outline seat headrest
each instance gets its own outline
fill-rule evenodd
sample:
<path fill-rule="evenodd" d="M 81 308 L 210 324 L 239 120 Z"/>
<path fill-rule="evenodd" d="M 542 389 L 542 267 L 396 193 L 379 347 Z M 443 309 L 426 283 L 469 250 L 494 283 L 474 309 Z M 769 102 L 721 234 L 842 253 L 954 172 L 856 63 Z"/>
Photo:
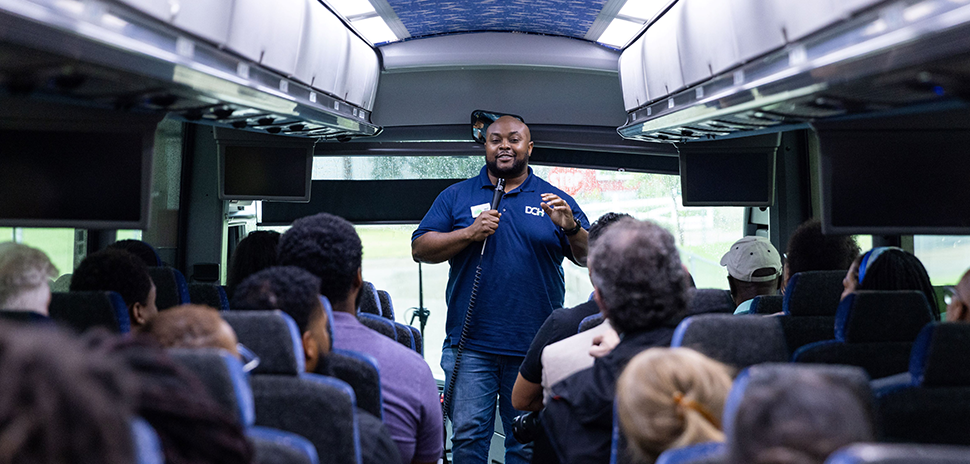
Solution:
<path fill-rule="evenodd" d="M 667 450 L 658 456 L 655 464 L 678 464 L 691 463 L 703 458 L 718 456 L 724 454 L 727 446 L 722 442 L 706 442 Z"/>
<path fill-rule="evenodd" d="M 170 349 L 169 354 L 176 362 L 192 371 L 202 382 L 210 396 L 228 412 L 238 420 L 243 427 L 253 426 L 255 422 L 255 406 L 252 392 L 241 362 L 236 358 L 224 350 L 206 348 L 196 349 Z"/>
<path fill-rule="evenodd" d="M 397 340 L 397 331 L 394 325 L 393 321 L 374 314 L 362 312 L 358 314 L 358 321 L 363 325 L 392 339 Z"/>
<path fill-rule="evenodd" d="M 207 283 L 190 283 L 188 287 L 191 302 L 195 304 L 203 304 L 219 310 L 225 311 L 230 309 L 227 295 L 223 287 L 217 284 Z"/>
<path fill-rule="evenodd" d="M 783 308 L 783 297 L 778 295 L 762 295 L 754 298 L 750 307 L 752 314 L 773 314 L 782 312 Z"/>
<path fill-rule="evenodd" d="M 94 327 L 104 327 L 116 333 L 126 333 L 130 332 L 131 327 L 128 309 L 122 297 L 117 292 L 93 292 L 77 292 L 53 293 L 49 309 L 49 315 L 51 319 L 62 323 L 75 330 L 81 332 Z"/>
<path fill-rule="evenodd" d="M 750 386 L 770 384 L 782 377 L 789 376 L 794 372 L 809 371 L 820 374 L 833 381 L 846 386 L 862 401 L 871 412 L 873 405 L 873 400 L 869 382 L 869 378 L 864 369 L 853 366 L 813 364 L 765 363 L 745 368 L 736 378 L 725 402 L 722 422 L 725 434 L 729 437 L 734 436 L 733 429 L 739 408 Z"/>
<path fill-rule="evenodd" d="M 845 343 L 913 342 L 925 325 L 933 321 L 930 308 L 924 294 L 919 291 L 858 291 L 847 296 L 838 306 L 835 322 L 835 339 Z"/>
<path fill-rule="evenodd" d="M 176 306 L 190 303 L 191 299 L 187 282 L 183 274 L 179 271 L 171 267 L 149 267 L 148 271 L 156 287 L 156 305 L 160 311 Z"/>
<path fill-rule="evenodd" d="M 777 318 L 772 318 L 749 316 L 738 316 L 723 314 L 709 314 L 688 317 L 681 322 L 675 330 L 670 346 L 691 348 L 721 362 L 740 368 L 766 362 L 783 362 L 788 360 L 789 354 L 780 322 Z"/>
<path fill-rule="evenodd" d="M 824 464 L 892 464 L 909 463 L 932 464 L 953 464 L 967 462 L 967 450 L 966 446 L 912 444 L 858 443 L 842 448 L 830 455 Z"/>
<path fill-rule="evenodd" d="M 970 324 L 956 323 L 943 323 L 935 322 L 924 327 L 914 342 L 910 362 L 910 372 L 914 384 L 931 387 L 970 386 L 970 364 L 966 360 L 966 354 L 970 352 Z"/>
<path fill-rule="evenodd" d="M 357 309 L 358 314 L 366 313 L 381 316 L 382 312 L 379 296 L 375 287 L 372 283 L 365 281 L 361 289 L 359 305 Z"/>
<path fill-rule="evenodd" d="M 280 310 L 262 311 L 228 311 L 220 313 L 236 333 L 238 341 L 254 352 L 260 359 L 260 364 L 251 372 L 255 375 L 267 374 L 272 375 L 299 375 L 305 372 L 305 359 L 302 342 L 302 335 L 299 331 L 295 322 L 290 316 Z"/>
<path fill-rule="evenodd" d="M 807 271 L 794 274 L 788 281 L 783 300 L 783 310 L 786 315 L 797 316 L 835 316 L 843 288 L 842 282 L 846 271 Z"/>
<path fill-rule="evenodd" d="M 715 313 L 733 313 L 736 307 L 729 291 L 720 289 L 688 289 L 689 298 L 687 308 L 687 316 L 702 314 Z"/>
<path fill-rule="evenodd" d="M 377 291 L 382 312 L 381 315 L 386 318 L 393 320 L 395 319 L 393 305 L 391 298 L 388 291 L 383 290 L 377 290 Z"/>

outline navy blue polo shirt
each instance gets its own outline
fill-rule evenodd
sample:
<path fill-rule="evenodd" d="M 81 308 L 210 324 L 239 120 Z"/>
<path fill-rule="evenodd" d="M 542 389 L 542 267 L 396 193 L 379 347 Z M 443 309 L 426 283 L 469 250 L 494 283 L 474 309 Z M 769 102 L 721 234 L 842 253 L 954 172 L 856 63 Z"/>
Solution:
<path fill-rule="evenodd" d="M 562 307 L 565 293 L 563 258 L 572 256 L 568 240 L 561 229 L 548 218 L 540 206 L 542 193 L 553 193 L 564 199 L 571 207 L 574 217 L 586 230 L 590 222 L 572 197 L 533 174 L 531 166 L 524 184 L 505 194 L 499 208 L 502 214 L 497 231 L 488 239 L 482 265 L 483 269 L 467 343 L 468 349 L 501 355 L 524 356 L 540 326 L 554 309 Z M 493 195 L 494 188 L 484 166 L 478 176 L 450 186 L 440 194 L 412 236 L 412 241 L 427 232 L 449 232 L 470 226 L 480 210 L 487 209 Z M 457 345 L 479 262 L 482 243 L 477 241 L 449 260 L 450 270 L 446 293 L 448 308 L 445 345 Z"/>

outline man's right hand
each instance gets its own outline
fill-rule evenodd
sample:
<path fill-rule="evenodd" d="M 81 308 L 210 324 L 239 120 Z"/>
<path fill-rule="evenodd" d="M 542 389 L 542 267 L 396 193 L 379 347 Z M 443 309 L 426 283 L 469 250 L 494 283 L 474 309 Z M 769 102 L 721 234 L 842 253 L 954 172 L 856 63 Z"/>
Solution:
<path fill-rule="evenodd" d="M 500 221 L 501 213 L 496 210 L 488 210 L 481 213 L 467 229 L 469 241 L 478 242 L 485 240 L 489 236 L 494 234 Z"/>

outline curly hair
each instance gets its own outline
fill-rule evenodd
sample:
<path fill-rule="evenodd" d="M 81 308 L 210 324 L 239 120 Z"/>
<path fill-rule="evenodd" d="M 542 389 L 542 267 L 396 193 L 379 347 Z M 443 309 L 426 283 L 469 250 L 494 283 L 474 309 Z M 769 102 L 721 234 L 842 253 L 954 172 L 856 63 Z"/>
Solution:
<path fill-rule="evenodd" d="M 620 222 L 609 228 L 594 245 L 590 253 L 591 278 L 602 299 L 607 315 L 616 330 L 621 334 L 653 329 L 665 323 L 678 320 L 686 310 L 687 300 L 687 281 L 673 237 L 669 232 L 653 222 L 629 219 Z"/>
<path fill-rule="evenodd" d="M 725 402 L 732 385 L 731 370 L 725 365 L 688 348 L 650 348 L 632 358 L 617 381 L 617 411 L 623 432 L 630 442 L 636 462 L 653 462 L 665 450 L 699 443 L 725 440 L 720 424 Z"/>
<path fill-rule="evenodd" d="M 340 217 L 326 213 L 318 214 L 298 219 L 289 230 L 282 235 L 278 248 L 279 264 L 283 266 L 296 266 L 305 269 L 320 279 L 319 293 L 333 302 L 343 301 L 348 296 L 362 261 L 362 243 L 351 223 Z"/>
<path fill-rule="evenodd" d="M 22 295 L 36 290 L 50 279 L 56 277 L 58 273 L 57 269 L 43 251 L 24 245 L 10 242 L 0 244 L 0 309 L 22 309 L 23 302 L 18 301 Z"/>
<path fill-rule="evenodd" d="M 130 308 L 136 303 L 148 304 L 148 297 L 153 284 L 146 265 L 141 259 L 127 251 L 116 249 L 106 249 L 90 255 L 85 258 L 74 272 L 71 280 L 70 291 L 114 291 L 121 295 L 126 305 Z"/>
<path fill-rule="evenodd" d="M 827 456 L 839 448 L 855 442 L 872 441 L 874 437 L 871 413 L 860 397 L 846 385 L 821 373 L 809 371 L 796 371 L 757 380 L 752 379 L 746 388 L 734 419 L 732 436 L 728 437 L 728 464 L 822 464 Z"/>
<path fill-rule="evenodd" d="M 236 245 L 231 258 L 227 272 L 226 289 L 227 294 L 231 299 L 237 286 L 250 275 L 277 264 L 277 249 L 281 234 L 275 231 L 253 231 Z"/>
<path fill-rule="evenodd" d="M 809 220 L 798 227 L 789 239 L 786 252 L 789 275 L 807 271 L 848 270 L 853 261 L 860 253 L 860 248 L 853 237 L 849 235 L 823 235 L 820 220 Z"/>
<path fill-rule="evenodd" d="M 121 365 L 108 357 L 94 355 L 79 341 L 56 330 L 18 326 L 0 325 L 0 371 L 5 372 L 0 390 L 0 423 L 5 424 L 0 430 L 0 462 L 14 463 L 49 462 L 94 462 L 110 464 L 134 463 L 134 453 L 129 422 L 135 407 L 137 383 Z"/>
<path fill-rule="evenodd" d="M 107 246 L 106 249 L 118 249 L 126 251 L 136 256 L 144 262 L 147 267 L 156 267 L 164 265 L 159 256 L 155 248 L 146 242 L 140 240 L 130 239 L 117 241 Z"/>
<path fill-rule="evenodd" d="M 590 227 L 588 231 L 588 240 L 589 244 L 594 243 L 605 230 L 612 224 L 622 219 L 631 218 L 633 217 L 628 214 L 624 213 L 608 212 L 599 217 Z"/>
<path fill-rule="evenodd" d="M 318 317 L 323 317 L 323 312 L 317 295 L 321 280 L 304 269 L 293 266 L 281 266 L 268 268 L 249 276 L 238 286 L 230 305 L 233 310 L 259 310 L 280 309 L 294 319 L 301 334 L 307 332 L 309 325 Z"/>

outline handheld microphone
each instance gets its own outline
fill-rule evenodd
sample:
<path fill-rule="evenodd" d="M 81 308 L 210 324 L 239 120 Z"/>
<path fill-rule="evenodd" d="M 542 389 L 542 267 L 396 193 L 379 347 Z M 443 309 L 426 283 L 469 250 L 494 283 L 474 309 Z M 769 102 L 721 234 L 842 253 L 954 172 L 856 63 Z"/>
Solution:
<path fill-rule="evenodd" d="M 505 192 L 506 179 L 502 178 L 499 178 L 496 185 L 490 207 L 491 210 L 497 210 L 501 200 Z"/>

